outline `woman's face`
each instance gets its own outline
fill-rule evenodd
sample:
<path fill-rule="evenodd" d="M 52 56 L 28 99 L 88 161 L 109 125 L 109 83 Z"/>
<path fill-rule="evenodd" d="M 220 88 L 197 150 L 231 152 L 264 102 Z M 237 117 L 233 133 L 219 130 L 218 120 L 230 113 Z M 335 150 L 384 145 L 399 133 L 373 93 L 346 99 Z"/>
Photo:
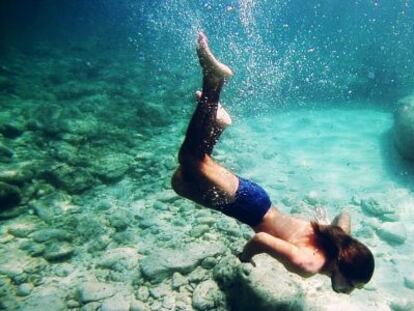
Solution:
<path fill-rule="evenodd" d="M 332 272 L 331 277 L 331 281 L 333 290 L 338 293 L 350 294 L 355 288 L 362 288 L 364 284 L 363 283 L 359 284 L 350 280 L 349 280 L 344 276 L 342 274 L 338 269 L 336 269 Z"/>

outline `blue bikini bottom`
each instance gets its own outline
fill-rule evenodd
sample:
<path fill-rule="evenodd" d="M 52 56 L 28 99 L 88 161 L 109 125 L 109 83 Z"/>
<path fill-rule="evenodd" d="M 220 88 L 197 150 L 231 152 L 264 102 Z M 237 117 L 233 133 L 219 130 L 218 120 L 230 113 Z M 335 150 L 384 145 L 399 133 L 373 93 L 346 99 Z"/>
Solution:
<path fill-rule="evenodd" d="M 271 202 L 269 197 L 265 190 L 257 184 L 253 182 L 238 176 L 239 182 L 239 186 L 235 195 L 235 199 L 232 203 L 224 204 L 218 208 L 225 214 L 253 227 L 260 224 L 264 216 L 271 206 Z"/>

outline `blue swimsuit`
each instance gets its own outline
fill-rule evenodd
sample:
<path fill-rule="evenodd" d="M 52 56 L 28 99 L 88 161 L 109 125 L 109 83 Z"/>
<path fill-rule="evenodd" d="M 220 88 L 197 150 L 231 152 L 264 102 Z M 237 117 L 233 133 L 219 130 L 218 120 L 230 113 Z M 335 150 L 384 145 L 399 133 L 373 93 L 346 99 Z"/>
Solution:
<path fill-rule="evenodd" d="M 265 190 L 257 184 L 253 182 L 238 176 L 239 182 L 239 186 L 235 195 L 235 200 L 231 203 L 221 206 L 220 209 L 223 213 L 253 227 L 259 225 L 264 216 L 271 206 L 271 202 L 269 197 Z"/>

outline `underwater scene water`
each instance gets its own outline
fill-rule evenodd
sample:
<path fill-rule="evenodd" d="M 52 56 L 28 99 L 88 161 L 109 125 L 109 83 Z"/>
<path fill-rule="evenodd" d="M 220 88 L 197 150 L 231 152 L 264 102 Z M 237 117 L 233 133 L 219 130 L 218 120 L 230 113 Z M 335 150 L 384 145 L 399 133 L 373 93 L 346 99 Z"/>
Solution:
<path fill-rule="evenodd" d="M 125 0 L 21 1 L 3 0 L 0 4 L 0 310 L 141 310 L 348 310 L 414 310 L 414 3 L 410 0 L 306 0 L 220 0 Z M 171 188 L 170 179 L 178 165 L 177 154 L 195 105 L 194 92 L 201 88 L 201 72 L 195 50 L 200 29 L 208 35 L 210 46 L 220 59 L 234 70 L 235 76 L 225 84 L 221 102 L 234 120 L 216 147 L 212 157 L 231 170 L 262 185 L 280 211 L 310 220 L 322 217 L 331 220 L 344 209 L 352 215 L 352 233 L 374 252 L 376 266 L 372 281 L 348 295 L 333 292 L 329 277 L 319 275 L 306 279 L 288 272 L 280 263 L 264 253 L 255 257 L 256 266 L 238 261 L 237 255 L 254 233 L 247 225 L 178 196 Z"/>

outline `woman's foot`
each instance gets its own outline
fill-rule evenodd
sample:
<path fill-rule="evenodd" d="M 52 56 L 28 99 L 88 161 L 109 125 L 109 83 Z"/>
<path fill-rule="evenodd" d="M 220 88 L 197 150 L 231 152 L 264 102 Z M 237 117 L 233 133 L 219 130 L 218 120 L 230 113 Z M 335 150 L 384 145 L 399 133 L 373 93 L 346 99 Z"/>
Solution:
<path fill-rule="evenodd" d="M 197 52 L 199 59 L 200 64 L 203 70 L 203 76 L 211 78 L 215 80 L 219 80 L 231 77 L 233 74 L 232 70 L 226 65 L 218 61 L 213 54 L 209 48 L 208 43 L 207 37 L 203 32 L 199 32 L 198 37 L 198 45 Z"/>

